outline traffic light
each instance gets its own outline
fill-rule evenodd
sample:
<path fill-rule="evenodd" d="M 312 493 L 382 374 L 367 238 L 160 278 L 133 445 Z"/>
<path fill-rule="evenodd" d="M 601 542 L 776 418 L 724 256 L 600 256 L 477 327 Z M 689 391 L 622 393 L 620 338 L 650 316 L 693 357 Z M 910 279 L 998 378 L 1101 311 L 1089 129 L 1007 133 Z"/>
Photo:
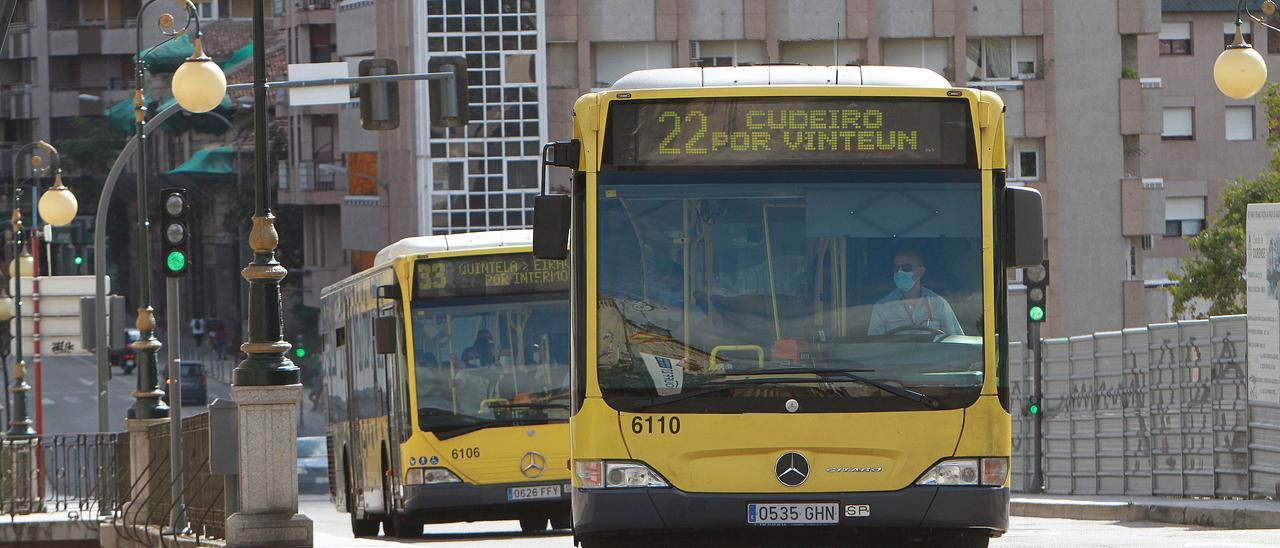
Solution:
<path fill-rule="evenodd" d="M 76 267 L 80 266 L 84 264 L 84 260 L 83 256 L 77 255 L 73 258 L 73 262 Z"/>
<path fill-rule="evenodd" d="M 1030 322 L 1043 322 L 1047 314 L 1047 288 L 1049 281 L 1049 263 L 1046 258 L 1040 266 L 1028 267 L 1024 269 L 1024 281 L 1026 285 L 1027 317 Z"/>
<path fill-rule="evenodd" d="M 428 85 L 430 101 L 429 111 L 431 127 L 465 127 L 469 121 L 469 78 L 466 58 L 461 56 L 434 56 L 428 59 L 428 73 L 453 73 L 452 80 L 430 80 Z"/>
<path fill-rule="evenodd" d="M 357 84 L 361 125 L 363 129 L 373 131 L 393 130 L 399 127 L 399 82 L 369 82 Z M 358 76 L 385 76 L 398 74 L 398 66 L 395 59 L 385 58 L 373 58 L 362 60 L 358 66 Z"/>
<path fill-rule="evenodd" d="M 306 349 L 299 343 L 299 345 L 295 346 L 293 351 L 296 358 L 301 359 L 305 358 L 308 353 Z"/>
<path fill-rule="evenodd" d="M 1027 414 L 1033 416 L 1039 415 L 1042 411 L 1040 399 L 1034 396 L 1028 397 Z"/>
<path fill-rule="evenodd" d="M 175 188 L 164 190 L 161 194 L 161 219 L 162 253 L 165 275 L 169 277 L 184 277 L 190 269 L 190 225 L 188 217 L 190 206 L 186 190 Z"/>

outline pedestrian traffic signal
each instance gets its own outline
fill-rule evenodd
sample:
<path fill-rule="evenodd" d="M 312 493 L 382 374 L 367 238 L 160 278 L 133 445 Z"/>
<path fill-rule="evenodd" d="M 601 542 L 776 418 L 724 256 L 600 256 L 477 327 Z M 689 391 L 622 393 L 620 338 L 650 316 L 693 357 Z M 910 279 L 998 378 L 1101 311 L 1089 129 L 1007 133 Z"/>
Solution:
<path fill-rule="evenodd" d="M 1027 317 L 1030 322 L 1043 322 L 1046 316 L 1047 287 L 1049 282 L 1049 264 L 1047 258 L 1040 266 L 1028 267 L 1024 269 L 1024 280 L 1027 290 L 1026 294 L 1027 308 Z"/>
<path fill-rule="evenodd" d="M 190 269 L 190 255 L 189 251 L 190 235 L 188 215 L 190 208 L 186 190 L 174 188 L 165 190 L 161 194 L 161 208 L 162 252 L 166 277 L 184 277 Z"/>

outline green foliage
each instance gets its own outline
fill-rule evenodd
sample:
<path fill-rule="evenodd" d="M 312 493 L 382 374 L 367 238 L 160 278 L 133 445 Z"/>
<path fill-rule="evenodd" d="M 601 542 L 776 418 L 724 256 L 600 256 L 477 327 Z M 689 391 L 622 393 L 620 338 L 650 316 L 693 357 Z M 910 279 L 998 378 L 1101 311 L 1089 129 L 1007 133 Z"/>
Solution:
<path fill-rule="evenodd" d="M 1191 312 L 1193 299 L 1210 302 L 1209 315 L 1240 314 L 1246 311 L 1245 291 L 1246 287 L 1244 276 L 1246 265 L 1245 234 L 1247 207 L 1249 203 L 1280 203 L 1280 149 L 1276 148 L 1276 133 L 1280 125 L 1280 88 L 1272 83 L 1263 94 L 1262 103 L 1266 109 L 1272 157 L 1266 170 L 1253 179 L 1238 178 L 1224 189 L 1222 196 L 1223 204 L 1220 215 L 1209 219 L 1206 228 L 1199 234 L 1189 239 L 1190 248 L 1195 254 L 1183 259 L 1183 273 L 1169 273 L 1170 279 L 1178 283 L 1167 289 L 1174 298 L 1173 313 L 1175 317 L 1184 317 Z"/>
<path fill-rule="evenodd" d="M 105 177 L 110 169 L 125 141 L 120 136 L 113 132 L 104 118 L 77 118 L 73 123 L 77 136 L 71 139 L 64 139 L 56 143 L 59 149 L 64 172 L 78 174 L 91 177 Z"/>
<path fill-rule="evenodd" d="M 1139 79 L 1139 74 L 1137 70 L 1133 68 L 1129 67 L 1122 67 L 1121 78 L 1126 79 Z"/>

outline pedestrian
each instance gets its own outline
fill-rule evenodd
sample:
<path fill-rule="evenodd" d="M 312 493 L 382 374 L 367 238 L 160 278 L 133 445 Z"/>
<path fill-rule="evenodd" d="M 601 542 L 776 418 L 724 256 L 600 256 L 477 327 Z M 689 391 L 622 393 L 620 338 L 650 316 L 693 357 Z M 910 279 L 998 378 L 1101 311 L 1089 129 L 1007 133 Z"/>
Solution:
<path fill-rule="evenodd" d="M 203 318 L 195 317 L 190 320 L 190 328 L 191 334 L 194 340 L 194 344 L 197 349 L 202 348 L 203 342 L 205 335 L 205 321 Z"/>
<path fill-rule="evenodd" d="M 319 411 L 324 391 L 324 376 L 322 371 L 317 367 L 306 367 L 307 370 L 311 370 L 312 374 L 312 380 L 310 393 L 308 397 L 312 403 L 311 412 L 315 412 Z"/>
<path fill-rule="evenodd" d="M 225 361 L 227 358 L 228 336 L 229 337 L 225 324 L 215 318 L 211 336 L 211 343 L 219 361 Z"/>

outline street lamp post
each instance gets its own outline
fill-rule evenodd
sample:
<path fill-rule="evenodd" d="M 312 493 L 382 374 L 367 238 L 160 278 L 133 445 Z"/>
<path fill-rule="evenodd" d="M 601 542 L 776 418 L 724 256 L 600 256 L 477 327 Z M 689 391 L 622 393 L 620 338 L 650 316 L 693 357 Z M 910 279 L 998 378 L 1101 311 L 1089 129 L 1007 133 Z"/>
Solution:
<path fill-rule="evenodd" d="M 20 206 L 21 185 L 19 181 L 19 162 L 24 154 L 31 153 L 31 166 L 38 169 L 43 163 L 43 159 L 34 153 L 37 148 L 46 152 L 51 158 L 50 168 L 54 174 L 54 186 L 42 196 L 37 207 L 39 216 L 48 224 L 54 226 L 64 226 L 73 220 L 77 212 L 78 206 L 75 198 L 62 182 L 59 156 L 56 148 L 44 141 L 35 141 L 18 149 L 14 155 L 13 182 L 10 198 L 14 252 L 14 258 L 9 268 L 13 290 L 12 313 L 14 324 L 15 371 L 13 384 L 8 388 L 12 395 L 14 409 L 10 412 L 10 422 L 6 437 L 31 437 L 37 434 L 27 413 L 27 394 L 32 388 L 26 383 L 22 339 L 22 276 L 34 276 L 35 265 L 31 255 L 26 252 L 24 245 L 24 234 Z M 38 192 L 39 180 L 32 187 Z"/>
<path fill-rule="evenodd" d="M 154 336 L 156 321 L 151 302 L 151 253 L 146 168 L 146 120 L 145 76 L 147 55 L 161 45 L 182 35 L 194 21 L 194 53 L 174 74 L 172 84 L 175 100 L 191 112 L 206 112 L 217 106 L 225 94 L 225 76 L 203 51 L 198 10 L 190 0 L 179 0 L 187 15 L 186 25 L 180 29 L 173 29 L 174 17 L 166 12 L 159 18 L 160 32 L 168 38 L 150 49 L 143 49 L 143 16 L 146 10 L 158 0 L 148 0 L 139 8 L 136 19 L 137 56 L 135 60 L 135 129 L 138 142 L 136 153 L 137 186 L 136 190 L 139 296 L 136 324 L 140 339 L 131 345 L 138 357 L 137 387 L 133 395 L 135 400 L 128 412 L 129 419 L 160 419 L 169 417 L 169 408 L 161 399 L 163 392 L 159 389 L 156 356 L 161 344 Z"/>
<path fill-rule="evenodd" d="M 1214 82 L 1223 94 L 1234 99 L 1247 99 L 1257 94 L 1266 83 L 1267 69 L 1265 59 L 1244 40 L 1242 31 L 1243 17 L 1247 17 L 1251 20 L 1268 29 L 1280 31 L 1275 27 L 1266 23 L 1264 19 L 1249 12 L 1245 5 L 1245 0 L 1239 0 L 1236 12 L 1234 41 L 1216 59 L 1213 69 Z M 1271 16 L 1276 12 L 1276 3 L 1272 0 L 1265 0 L 1260 7 L 1264 15 Z"/>

